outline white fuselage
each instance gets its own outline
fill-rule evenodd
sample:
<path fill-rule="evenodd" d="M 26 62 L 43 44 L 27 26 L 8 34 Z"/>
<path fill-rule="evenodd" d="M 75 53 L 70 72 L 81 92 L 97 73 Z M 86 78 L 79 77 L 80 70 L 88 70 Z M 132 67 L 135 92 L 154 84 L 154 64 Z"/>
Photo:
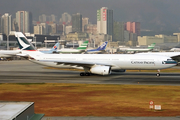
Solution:
<path fill-rule="evenodd" d="M 145 53 L 138 53 L 136 54 L 143 55 L 158 55 L 165 56 L 169 57 L 178 56 L 180 55 L 180 52 L 149 52 Z"/>
<path fill-rule="evenodd" d="M 52 49 L 51 48 L 47 49 L 36 49 L 41 52 L 42 51 L 48 51 Z"/>
<path fill-rule="evenodd" d="M 173 48 L 169 51 L 173 52 L 172 51 L 176 52 L 180 52 L 180 48 Z"/>
<path fill-rule="evenodd" d="M 136 49 L 127 49 L 127 51 L 137 51 L 144 52 L 152 50 L 153 49 L 147 49 L 149 48 L 145 49 L 147 48 L 142 49 L 144 48 L 141 49 L 140 47 L 139 49 L 135 48 Z"/>
<path fill-rule="evenodd" d="M 176 63 L 170 64 L 164 64 L 164 61 L 172 60 L 171 58 L 166 56 L 148 55 L 140 55 L 136 54 L 132 55 L 126 54 L 39 54 L 41 55 L 35 54 L 31 54 L 30 56 L 36 60 L 34 60 L 32 61 L 42 65 L 54 67 L 61 67 L 59 68 L 66 67 L 72 67 L 82 69 L 81 64 L 85 63 L 83 64 L 89 63 L 93 65 L 96 65 L 111 66 L 112 71 L 113 70 L 126 69 L 135 69 L 144 70 L 142 69 L 150 70 L 164 69 L 172 67 L 176 65 Z M 66 64 L 69 63 L 75 63 L 73 66 L 71 65 Z M 57 63 L 61 63 L 62 64 L 57 64 Z"/>
<path fill-rule="evenodd" d="M 63 48 L 65 49 L 61 49 L 56 52 L 63 53 L 80 53 L 86 50 L 71 49 L 67 49 Z"/>
<path fill-rule="evenodd" d="M 138 51 L 142 52 L 151 51 L 153 49 L 143 48 L 133 48 L 123 47 L 118 48 L 122 51 Z"/>
<path fill-rule="evenodd" d="M 15 55 L 20 53 L 22 51 L 18 50 L 0 50 L 0 57 L 10 57 L 15 56 Z"/>
<path fill-rule="evenodd" d="M 93 51 L 86 51 L 86 53 L 90 54 L 103 53 L 106 51 L 104 50 L 93 50 L 95 51 L 91 50 Z"/>

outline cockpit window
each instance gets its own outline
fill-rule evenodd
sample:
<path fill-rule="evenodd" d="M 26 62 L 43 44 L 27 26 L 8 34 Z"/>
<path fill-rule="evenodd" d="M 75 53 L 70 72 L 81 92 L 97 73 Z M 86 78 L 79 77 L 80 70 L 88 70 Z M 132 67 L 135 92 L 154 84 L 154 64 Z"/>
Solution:
<path fill-rule="evenodd" d="M 169 61 L 173 61 L 175 60 L 169 59 L 166 60 Z"/>

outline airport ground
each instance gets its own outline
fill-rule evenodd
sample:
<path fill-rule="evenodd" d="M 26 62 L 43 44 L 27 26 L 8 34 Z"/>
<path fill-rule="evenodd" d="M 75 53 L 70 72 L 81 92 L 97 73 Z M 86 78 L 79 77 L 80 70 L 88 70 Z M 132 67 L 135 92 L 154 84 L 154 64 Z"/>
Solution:
<path fill-rule="evenodd" d="M 47 115 L 48 116 L 103 116 L 108 116 L 112 118 L 110 119 L 124 119 L 126 118 L 111 117 L 114 116 L 180 116 L 180 71 L 179 67 L 175 67 L 164 72 L 163 71 L 160 77 L 155 76 L 156 72 L 145 72 L 133 71 L 122 73 L 114 73 L 109 76 L 101 76 L 97 75 L 80 77 L 79 75 L 79 71 L 74 71 L 51 69 L 37 65 L 28 61 L 22 60 L 16 60 L 12 61 L 0 61 L 0 99 L 7 101 L 35 101 L 35 109 L 36 113 L 45 113 L 46 118 L 48 119 Z M 152 100 L 157 104 L 162 105 L 162 111 L 149 110 L 149 101 Z M 90 119 L 94 119 L 96 118 L 91 117 L 87 117 Z M 178 119 L 178 117 L 173 117 L 173 119 Z M 96 119 L 100 119 L 104 119 L 102 117 Z M 110 118 L 104 118 L 109 120 Z M 84 119 L 82 118 L 76 118 L 79 119 Z M 45 118 L 42 120 L 46 120 Z"/>
<path fill-rule="evenodd" d="M 39 65 L 36 64 L 26 60 L 15 60 L 13 61 L 0 61 L 0 83 L 74 83 L 95 84 L 120 84 L 149 85 L 176 85 L 174 86 L 180 85 L 180 67 L 176 67 L 169 69 L 163 70 L 161 71 L 161 75 L 160 77 L 156 77 L 156 75 L 157 71 L 128 71 L 124 73 L 112 73 L 111 75 L 107 76 L 94 75 L 90 76 L 84 76 L 82 77 L 79 75 L 80 71 L 69 70 L 50 69 L 47 67 Z"/>

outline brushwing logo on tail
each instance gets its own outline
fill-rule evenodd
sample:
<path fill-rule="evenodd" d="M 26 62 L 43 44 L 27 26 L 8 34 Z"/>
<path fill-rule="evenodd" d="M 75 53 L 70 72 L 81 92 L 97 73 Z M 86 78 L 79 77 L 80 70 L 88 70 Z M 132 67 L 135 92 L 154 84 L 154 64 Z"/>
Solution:
<path fill-rule="evenodd" d="M 29 47 L 31 45 L 29 45 L 25 43 L 17 36 L 17 38 L 19 42 L 23 49 L 25 49 Z"/>
<path fill-rule="evenodd" d="M 30 50 L 33 51 L 31 50 L 35 51 L 36 50 L 30 42 L 29 44 L 29 42 L 25 36 L 20 32 L 18 33 L 19 32 L 15 33 L 16 38 L 20 49 L 26 50 Z"/>

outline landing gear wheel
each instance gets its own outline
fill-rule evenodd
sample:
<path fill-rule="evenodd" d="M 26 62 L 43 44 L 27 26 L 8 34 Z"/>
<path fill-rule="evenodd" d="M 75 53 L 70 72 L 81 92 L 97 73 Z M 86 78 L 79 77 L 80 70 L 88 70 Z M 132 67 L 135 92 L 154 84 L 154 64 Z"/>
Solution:
<path fill-rule="evenodd" d="M 86 74 L 82 72 L 81 74 L 80 72 L 80 76 L 84 76 Z"/>
<path fill-rule="evenodd" d="M 155 75 L 158 77 L 160 77 L 160 70 L 157 71 L 159 72 Z"/>
<path fill-rule="evenodd" d="M 90 73 L 85 73 L 85 76 L 90 76 Z"/>
<path fill-rule="evenodd" d="M 160 75 L 160 73 L 157 73 L 156 76 L 159 77 Z"/>

